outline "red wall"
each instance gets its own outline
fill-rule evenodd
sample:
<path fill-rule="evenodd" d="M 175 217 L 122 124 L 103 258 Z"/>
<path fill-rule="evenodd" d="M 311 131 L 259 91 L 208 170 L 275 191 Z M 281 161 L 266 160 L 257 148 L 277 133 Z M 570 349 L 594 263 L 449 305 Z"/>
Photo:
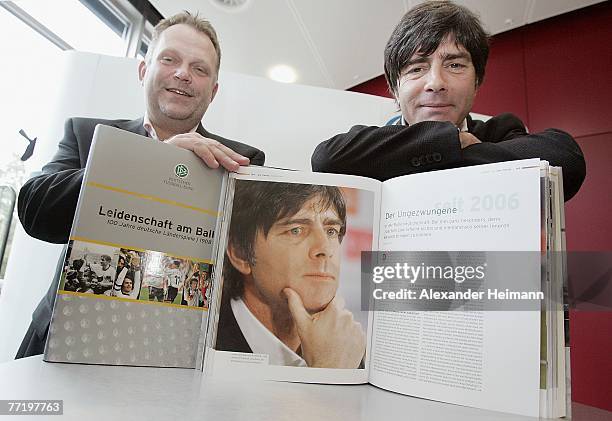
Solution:
<path fill-rule="evenodd" d="M 566 206 L 567 250 L 594 251 L 612 251 L 612 132 L 612 41 L 612 2 L 606 2 L 494 36 L 486 75 L 472 111 L 492 115 L 510 111 L 521 117 L 532 132 L 551 127 L 563 129 L 574 135 L 584 152 L 587 165 L 587 177 L 580 191 Z M 604 312 L 572 311 L 570 322 L 572 365 L 572 399 L 577 402 L 612 410 L 612 311 Z M 359 92 L 390 97 L 383 75 L 350 89 Z"/>

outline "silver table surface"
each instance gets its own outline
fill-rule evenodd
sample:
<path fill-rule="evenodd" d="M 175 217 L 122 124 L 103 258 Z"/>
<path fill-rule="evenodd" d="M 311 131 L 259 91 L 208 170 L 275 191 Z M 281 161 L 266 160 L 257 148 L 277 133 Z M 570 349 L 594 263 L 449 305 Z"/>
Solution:
<path fill-rule="evenodd" d="M 62 399 L 64 403 L 64 416 L 34 416 L 33 419 L 92 420 L 114 419 L 121 420 L 193 420 L 198 419 L 235 420 L 289 420 L 293 421 L 332 420 L 458 420 L 534 420 L 531 418 L 464 407 L 405 396 L 367 385 L 350 386 L 254 381 L 236 381 L 206 377 L 196 370 L 181 369 L 126 367 L 45 363 L 40 356 L 0 364 L 0 399 Z M 573 403 L 573 419 L 581 421 L 612 420 L 612 412 Z M 20 415 L 19 420 L 31 417 Z"/>

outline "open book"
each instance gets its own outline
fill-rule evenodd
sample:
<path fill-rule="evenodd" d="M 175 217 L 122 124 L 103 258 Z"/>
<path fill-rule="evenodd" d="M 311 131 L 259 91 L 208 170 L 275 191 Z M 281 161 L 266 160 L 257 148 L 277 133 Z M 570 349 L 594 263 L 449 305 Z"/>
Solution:
<path fill-rule="evenodd" d="M 206 375 L 323 383 L 369 383 L 398 393 L 469 406 L 533 416 L 565 416 L 565 359 L 562 303 L 563 267 L 553 252 L 563 250 L 561 171 L 535 159 L 410 175 L 382 182 L 359 177 L 248 167 L 231 174 L 208 169 L 190 152 L 112 128 L 98 126 L 88 162 L 45 355 L 47 361 L 202 368 Z M 108 162 L 126 171 L 108 172 Z"/>

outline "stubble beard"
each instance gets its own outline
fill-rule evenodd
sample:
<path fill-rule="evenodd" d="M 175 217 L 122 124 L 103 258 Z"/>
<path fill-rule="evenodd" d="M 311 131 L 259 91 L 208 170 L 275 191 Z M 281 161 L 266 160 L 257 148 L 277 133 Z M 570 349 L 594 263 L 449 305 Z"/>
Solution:
<path fill-rule="evenodd" d="M 206 109 L 204 109 L 198 119 L 199 109 L 195 109 L 173 110 L 171 105 L 169 106 L 158 97 L 151 101 L 147 100 L 149 119 L 157 131 L 166 132 L 172 135 L 187 133 L 195 127 L 199 125 Z"/>
<path fill-rule="evenodd" d="M 182 133 L 187 132 L 197 125 L 200 122 L 203 115 L 198 119 L 196 110 L 191 110 L 177 111 L 163 104 L 159 104 L 159 116 L 163 123 L 168 129 L 179 130 L 177 133 Z"/>

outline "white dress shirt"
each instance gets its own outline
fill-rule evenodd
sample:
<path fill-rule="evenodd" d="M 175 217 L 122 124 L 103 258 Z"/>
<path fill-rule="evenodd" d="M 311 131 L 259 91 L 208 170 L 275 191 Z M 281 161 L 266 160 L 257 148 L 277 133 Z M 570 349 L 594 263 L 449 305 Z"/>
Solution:
<path fill-rule="evenodd" d="M 156 140 L 160 140 L 157 134 L 153 125 L 150 121 L 148 114 L 145 112 L 144 118 L 143 121 L 143 127 L 148 135 L 148 136 Z M 197 124 L 194 128 L 189 131 L 189 133 L 192 133 L 196 132 L 198 126 Z"/>
<path fill-rule="evenodd" d="M 305 360 L 281 341 L 260 322 L 249 310 L 241 298 L 231 300 L 231 308 L 240 329 L 252 351 L 257 354 L 268 354 L 270 365 L 293 366 L 307 367 Z"/>

